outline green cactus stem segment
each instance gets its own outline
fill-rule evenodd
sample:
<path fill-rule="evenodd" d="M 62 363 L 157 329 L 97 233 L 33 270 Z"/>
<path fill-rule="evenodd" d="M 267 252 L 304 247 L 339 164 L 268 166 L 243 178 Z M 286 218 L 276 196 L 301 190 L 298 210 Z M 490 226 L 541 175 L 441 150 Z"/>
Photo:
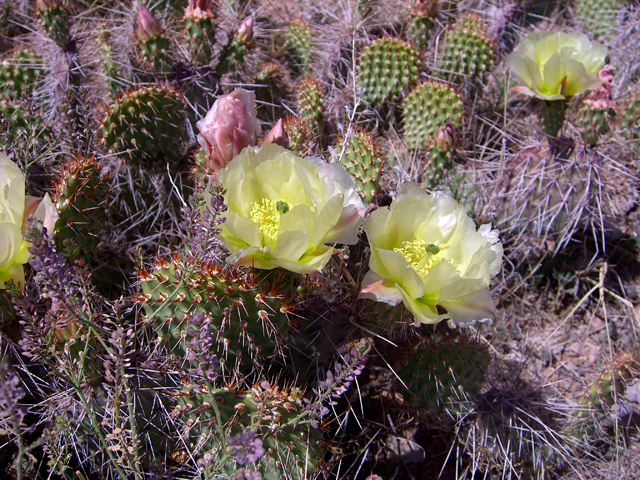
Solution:
<path fill-rule="evenodd" d="M 551 137 L 557 137 L 564 124 L 566 108 L 566 100 L 555 100 L 554 101 L 540 100 L 540 108 L 541 106 L 540 115 L 541 125 L 544 133 Z"/>

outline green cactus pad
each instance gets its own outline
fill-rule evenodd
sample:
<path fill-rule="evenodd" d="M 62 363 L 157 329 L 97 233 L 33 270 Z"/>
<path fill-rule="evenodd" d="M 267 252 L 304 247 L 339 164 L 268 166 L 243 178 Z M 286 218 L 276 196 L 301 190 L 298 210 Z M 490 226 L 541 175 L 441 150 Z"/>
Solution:
<path fill-rule="evenodd" d="M 451 150 L 441 149 L 434 145 L 433 145 L 426 154 L 426 160 L 423 173 L 423 182 L 425 186 L 432 189 L 441 184 L 443 179 L 451 169 L 453 165 L 453 153 Z"/>
<path fill-rule="evenodd" d="M 104 229 L 106 221 L 105 200 L 108 193 L 107 185 L 101 180 L 101 168 L 92 157 L 83 158 L 78 157 L 69 161 L 61 167 L 60 173 L 55 180 L 56 198 L 56 205 L 59 215 L 54 228 L 57 247 L 59 251 L 68 251 L 70 247 L 73 251 L 71 256 L 76 260 L 87 262 L 100 242 L 100 236 Z"/>
<path fill-rule="evenodd" d="M 296 94 L 297 98 L 298 112 L 299 115 L 307 125 L 312 136 L 319 136 L 322 132 L 323 113 L 322 96 L 322 89 L 318 81 L 310 77 L 307 77 L 300 80 L 297 86 Z"/>
<path fill-rule="evenodd" d="M 187 46 L 191 56 L 192 63 L 199 65 L 205 65 L 209 63 L 216 40 L 215 34 L 216 32 L 216 24 L 213 16 L 208 16 L 189 16 L 184 18 L 185 28 L 185 35 L 187 39 Z"/>
<path fill-rule="evenodd" d="M 602 109 L 597 108 L 587 102 L 583 102 L 582 106 L 579 111 L 579 117 L 578 121 L 580 133 L 586 145 L 595 146 L 602 136 L 606 135 L 609 132 L 611 123 L 616 115 L 614 108 Z"/>
<path fill-rule="evenodd" d="M 419 49 L 424 51 L 428 46 L 431 35 L 431 31 L 434 29 L 435 25 L 434 21 L 430 18 L 417 15 L 410 15 L 407 36 L 408 40 Z"/>
<path fill-rule="evenodd" d="M 606 39 L 612 38 L 615 34 L 618 24 L 618 20 L 625 3 L 620 0 L 576 0 L 574 7 L 576 16 L 584 25 L 587 31 L 599 37 Z"/>
<path fill-rule="evenodd" d="M 467 412 L 471 410 L 485 376 L 485 372 L 491 361 L 487 346 L 463 335 L 456 337 L 438 334 L 431 337 L 426 337 L 405 356 L 396 372 L 407 388 L 399 386 L 399 391 L 405 399 L 414 405 L 436 412 Z"/>
<path fill-rule="evenodd" d="M 99 48 L 100 55 L 102 60 L 101 65 L 102 72 L 104 75 L 111 94 L 115 94 L 122 86 L 122 82 L 117 80 L 121 77 L 121 73 L 115 60 L 114 60 L 112 47 L 110 43 L 110 33 L 102 29 L 96 37 Z"/>
<path fill-rule="evenodd" d="M 365 48 L 358 60 L 357 71 L 358 84 L 362 91 L 362 99 L 374 105 L 390 100 L 395 97 L 417 80 L 421 66 L 420 56 L 417 50 L 408 43 L 396 38 L 383 38 L 373 42 Z"/>
<path fill-rule="evenodd" d="M 422 84 L 413 89 L 405 100 L 403 108 L 404 120 L 404 137 L 408 147 L 414 149 L 426 148 L 430 143 L 431 139 L 438 129 L 445 125 L 449 117 L 456 128 L 460 128 L 462 124 L 463 112 L 463 104 L 460 96 L 449 86 L 440 82 L 431 81 Z"/>
<path fill-rule="evenodd" d="M 173 61 L 170 49 L 170 41 L 162 34 L 146 40 L 140 39 L 139 38 L 138 45 L 144 56 L 145 60 L 153 71 L 162 74 L 167 74 L 173 72 Z"/>
<path fill-rule="evenodd" d="M 219 450 L 220 442 L 215 411 L 211 404 L 215 402 L 227 441 L 238 433 L 249 430 L 266 439 L 263 443 L 264 455 L 256 461 L 253 468 L 260 472 L 264 480 L 279 480 L 285 476 L 292 478 L 306 478 L 318 471 L 323 452 L 319 445 L 322 436 L 319 430 L 311 428 L 304 412 L 301 389 L 275 385 L 263 380 L 247 391 L 230 389 L 214 389 L 210 391 L 205 386 L 195 385 L 182 389 L 177 396 L 176 418 L 185 424 L 184 433 L 189 434 L 192 449 L 212 452 L 211 466 L 218 466 L 225 470 L 228 478 L 240 467 L 226 458 L 226 465 L 220 461 L 224 453 Z"/>
<path fill-rule="evenodd" d="M 240 64 L 244 61 L 244 58 L 248 53 L 250 49 L 250 42 L 244 42 L 235 34 L 229 41 L 229 42 L 220 55 L 219 62 L 216 68 L 216 73 L 221 76 L 225 74 L 236 70 Z"/>
<path fill-rule="evenodd" d="M 266 283 L 260 284 L 258 277 L 245 271 L 211 263 L 196 263 L 175 257 L 169 263 L 158 258 L 154 271 L 140 271 L 141 293 L 135 298 L 144 308 L 147 315 L 155 324 L 159 338 L 168 340 L 171 350 L 182 355 L 186 350 L 186 343 L 194 334 L 190 329 L 190 318 L 199 311 L 211 316 L 217 328 L 217 342 L 216 351 L 229 370 L 237 369 L 244 375 L 250 374 L 255 363 L 268 359 L 281 359 L 285 351 L 283 336 L 289 328 L 289 307 L 286 303 L 284 295 L 278 287 Z"/>
<path fill-rule="evenodd" d="M 297 19 L 292 21 L 286 34 L 286 38 L 285 47 L 291 63 L 292 68 L 301 73 L 306 74 L 310 73 L 313 60 L 313 51 L 311 27 L 309 23 L 303 20 Z"/>
<path fill-rule="evenodd" d="M 266 62 L 262 67 L 255 79 L 256 86 L 254 92 L 258 103 L 257 108 L 259 112 L 271 112 L 270 118 L 275 119 L 280 117 L 283 110 L 282 106 L 282 100 L 286 93 L 285 80 L 286 73 L 283 67 L 274 62 Z"/>
<path fill-rule="evenodd" d="M 308 125 L 301 117 L 291 115 L 285 118 L 284 124 L 288 139 L 289 149 L 299 155 L 304 156 L 311 146 L 312 140 Z"/>
<path fill-rule="evenodd" d="M 621 121 L 622 132 L 628 140 L 635 140 L 640 139 L 640 92 L 634 92 L 626 102 Z"/>
<path fill-rule="evenodd" d="M 37 17 L 46 35 L 57 44 L 63 48 L 67 48 L 71 41 L 69 18 L 66 10 L 62 7 L 57 5 L 50 8 L 45 7 L 37 10 Z"/>
<path fill-rule="evenodd" d="M 340 162 L 353 177 L 356 189 L 365 203 L 372 203 L 380 190 L 380 177 L 386 166 L 383 154 L 373 135 L 363 130 L 355 130 L 349 138 L 340 138 L 336 147 L 336 152 L 333 159 Z"/>
<path fill-rule="evenodd" d="M 32 91 L 36 88 L 43 72 L 39 66 L 41 62 L 41 58 L 31 50 L 25 49 L 14 53 L 11 57 L 3 59 L 0 65 L 0 95 L 14 101 L 20 98 L 23 87 L 29 87 Z"/>
<path fill-rule="evenodd" d="M 145 163 L 152 166 L 156 162 L 160 162 L 159 167 L 166 172 L 166 162 L 174 163 L 182 154 L 185 123 L 185 108 L 181 96 L 174 88 L 166 86 L 151 86 L 129 91 L 118 98 L 109 108 L 102 125 L 103 137 L 102 141 L 112 154 L 120 155 L 132 163 L 137 164 Z"/>
<path fill-rule="evenodd" d="M 479 77 L 492 65 L 494 56 L 494 46 L 483 30 L 481 20 L 475 14 L 468 14 L 457 21 L 447 32 L 438 52 L 437 73 L 441 78 L 452 81 L 460 82 L 469 77 Z"/>
<path fill-rule="evenodd" d="M 8 120 L 10 127 L 10 140 L 15 141 L 22 135 L 33 135 L 33 138 L 39 143 L 48 143 L 53 142 L 56 137 L 52 128 L 42 117 L 37 111 L 33 112 L 27 112 L 20 104 L 5 100 L 0 100 L 0 113 Z"/>

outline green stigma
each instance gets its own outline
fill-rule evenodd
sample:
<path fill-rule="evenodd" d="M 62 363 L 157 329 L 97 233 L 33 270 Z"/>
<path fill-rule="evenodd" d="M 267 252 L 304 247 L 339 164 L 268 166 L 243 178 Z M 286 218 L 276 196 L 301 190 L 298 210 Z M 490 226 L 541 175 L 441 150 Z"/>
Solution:
<path fill-rule="evenodd" d="M 288 203 L 284 200 L 278 200 L 276 204 L 276 210 L 281 214 L 286 214 L 290 209 Z"/>
<path fill-rule="evenodd" d="M 425 246 L 426 253 L 428 253 L 432 255 L 438 254 L 440 252 L 440 248 L 436 245 L 431 243 Z"/>

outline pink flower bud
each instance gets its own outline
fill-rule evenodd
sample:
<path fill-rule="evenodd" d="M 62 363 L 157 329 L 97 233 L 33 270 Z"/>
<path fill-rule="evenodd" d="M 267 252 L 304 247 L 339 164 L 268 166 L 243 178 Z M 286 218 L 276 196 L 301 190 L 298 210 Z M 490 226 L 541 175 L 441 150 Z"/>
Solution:
<path fill-rule="evenodd" d="M 206 154 L 207 164 L 215 173 L 223 168 L 246 147 L 257 145 L 261 129 L 257 116 L 254 93 L 237 87 L 232 93 L 220 96 L 204 118 L 197 122 L 197 127 L 200 133 L 198 139 Z"/>
<path fill-rule="evenodd" d="M 185 12 L 185 18 L 209 18 L 213 17 L 213 13 L 211 10 L 211 0 L 189 0 L 189 4 Z"/>
<path fill-rule="evenodd" d="M 248 44 L 252 40 L 253 36 L 253 17 L 249 16 L 242 22 L 238 28 L 236 36 L 240 42 L 244 44 Z"/>
<path fill-rule="evenodd" d="M 434 143 L 436 147 L 441 151 L 450 151 L 456 148 L 457 140 L 457 132 L 453 124 L 449 118 L 444 126 L 438 129 L 434 137 Z"/>
<path fill-rule="evenodd" d="M 600 86 L 590 92 L 585 101 L 585 102 L 589 104 L 594 108 L 601 110 L 605 110 L 614 108 L 614 104 L 612 100 L 612 84 L 615 71 L 614 67 L 610 65 L 606 65 L 600 71 L 598 75 L 602 82 Z"/>
<path fill-rule="evenodd" d="M 276 123 L 271 129 L 265 138 L 264 143 L 272 143 L 277 144 L 285 148 L 289 148 L 288 145 L 288 137 L 284 125 L 283 120 L 279 119 Z"/>
<path fill-rule="evenodd" d="M 410 6 L 411 14 L 416 15 L 421 17 L 434 18 L 439 13 L 440 9 L 440 0 L 412 0 Z"/>
<path fill-rule="evenodd" d="M 144 4 L 140 3 L 138 11 L 136 35 L 141 40 L 146 41 L 159 36 L 162 32 L 162 26 L 158 20 Z"/>

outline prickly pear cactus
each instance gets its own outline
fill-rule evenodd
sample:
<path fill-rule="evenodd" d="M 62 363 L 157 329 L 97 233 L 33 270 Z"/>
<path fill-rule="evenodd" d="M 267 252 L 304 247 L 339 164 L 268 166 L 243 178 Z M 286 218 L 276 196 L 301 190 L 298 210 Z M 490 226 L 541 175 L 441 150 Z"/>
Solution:
<path fill-rule="evenodd" d="M 491 362 L 491 358 L 485 345 L 463 335 L 456 337 L 438 334 L 431 337 L 425 337 L 401 362 L 401 366 L 395 370 L 408 389 L 399 385 L 399 391 L 406 400 L 413 404 L 434 412 L 446 412 L 451 414 L 470 411 L 484 379 L 485 372 Z"/>
<path fill-rule="evenodd" d="M 640 92 L 635 92 L 626 102 L 625 108 L 623 110 L 624 112 L 622 116 L 622 132 L 628 140 L 640 139 Z"/>
<path fill-rule="evenodd" d="M 252 451 L 256 458 L 254 468 L 267 480 L 279 480 L 285 475 L 291 478 L 306 478 L 318 471 L 324 452 L 318 445 L 322 437 L 319 430 L 310 427 L 308 421 L 300 421 L 304 416 L 303 392 L 298 388 L 282 386 L 263 380 L 252 386 L 251 390 L 219 389 L 207 390 L 207 386 L 194 384 L 179 391 L 175 414 L 176 420 L 182 420 L 185 426 L 183 432 L 189 436 L 195 451 L 210 451 L 208 467 L 221 468 L 228 477 L 236 472 L 239 467 L 235 462 L 225 464 L 221 461 L 226 452 L 235 458 L 233 446 L 241 446 L 243 436 L 247 440 L 259 438 L 270 432 L 265 442 L 261 442 L 263 453 Z M 219 415 L 226 438 L 227 451 L 221 450 L 220 436 L 216 424 Z M 215 403 L 217 411 L 212 408 Z"/>
<path fill-rule="evenodd" d="M 439 129 L 434 136 L 431 146 L 426 155 L 426 160 L 424 168 L 423 179 L 424 185 L 432 189 L 440 184 L 444 178 L 451 169 L 453 165 L 453 158 L 457 144 L 457 131 L 452 121 L 448 119 L 444 126 Z"/>
<path fill-rule="evenodd" d="M 364 49 L 358 60 L 357 71 L 358 84 L 362 89 L 362 98 L 371 104 L 376 105 L 389 100 L 397 96 L 417 80 L 421 65 L 419 52 L 408 43 L 396 38 L 387 37 L 374 41 Z"/>
<path fill-rule="evenodd" d="M 583 102 L 582 106 L 579 112 L 579 118 L 578 120 L 580 132 L 583 140 L 586 145 L 595 146 L 602 136 L 606 135 L 610 130 L 610 125 L 615 117 L 616 113 L 614 108 L 600 109 L 587 102 Z"/>
<path fill-rule="evenodd" d="M 411 0 L 410 4 L 408 24 L 407 37 L 410 42 L 421 50 L 425 50 L 428 45 L 430 39 L 431 33 L 435 26 L 435 21 L 440 9 L 439 1 L 425 0 Z"/>
<path fill-rule="evenodd" d="M 96 162 L 95 158 L 91 156 L 86 158 L 78 157 L 70 160 L 61 167 L 60 174 L 55 180 L 56 198 L 56 205 L 59 215 L 55 225 L 55 238 L 58 250 L 67 252 L 69 257 L 84 264 L 88 263 L 101 239 L 107 218 L 105 207 L 105 202 L 108 192 L 108 187 L 101 177 L 101 167 Z"/>
<path fill-rule="evenodd" d="M 561 131 L 565 121 L 567 105 L 566 100 L 555 100 L 551 101 L 545 100 L 540 100 L 540 113 L 539 115 L 542 128 L 545 134 L 551 137 L 556 137 Z"/>
<path fill-rule="evenodd" d="M 339 138 L 334 159 L 335 162 L 339 161 L 354 178 L 356 189 L 364 202 L 369 203 L 373 202 L 376 196 L 380 191 L 380 177 L 385 168 L 385 161 L 380 147 L 371 133 L 363 130 L 355 130 L 350 137 Z"/>
<path fill-rule="evenodd" d="M 283 291 L 278 287 L 265 282 L 260 285 L 258 277 L 243 271 L 212 263 L 196 263 L 176 257 L 169 262 L 158 258 L 154 270 L 139 272 L 142 291 L 135 299 L 143 306 L 148 318 L 155 323 L 161 341 L 169 341 L 171 351 L 182 355 L 187 351 L 188 343 L 198 336 L 199 327 L 190 320 L 196 313 L 202 312 L 209 316 L 217 331 L 215 350 L 225 364 L 225 370 L 236 370 L 246 375 L 250 373 L 254 364 L 259 364 L 266 359 L 273 360 L 284 355 L 285 346 L 283 338 L 289 327 L 289 312 L 291 308 L 287 303 Z"/>
<path fill-rule="evenodd" d="M 33 133 L 33 138 L 39 143 L 48 143 L 54 141 L 56 137 L 52 128 L 42 117 L 38 111 L 33 111 L 27 112 L 23 106 L 18 103 L 9 101 L 2 99 L 0 102 L 0 112 L 8 122 L 10 126 L 10 138 L 13 142 L 21 135 L 31 136 Z"/>
<path fill-rule="evenodd" d="M 147 37 L 138 37 L 138 45 L 143 55 L 147 67 L 154 72 L 160 74 L 170 74 L 173 70 L 173 61 L 171 53 L 171 44 L 168 38 L 162 32 L 155 35 L 150 35 Z"/>
<path fill-rule="evenodd" d="M 440 71 L 436 73 L 444 79 L 459 82 L 468 77 L 472 78 L 481 76 L 493 63 L 494 51 L 493 44 L 484 31 L 480 18 L 473 14 L 468 14 L 457 21 L 447 32 L 438 52 L 438 62 L 437 66 Z"/>
<path fill-rule="evenodd" d="M 614 357 L 613 362 L 605 366 L 597 377 L 591 382 L 587 386 L 580 399 L 580 404 L 589 408 L 592 412 L 601 413 L 606 413 L 618 400 L 618 398 L 624 394 L 626 383 L 640 376 L 640 356 L 626 352 L 622 352 Z M 584 416 L 584 411 L 580 410 L 576 416 Z"/>
<path fill-rule="evenodd" d="M 313 51 L 311 25 L 303 19 L 295 19 L 290 24 L 286 36 L 285 48 L 290 59 L 291 65 L 293 69 L 304 74 L 309 74 L 313 60 Z"/>
<path fill-rule="evenodd" d="M 60 0 L 36 0 L 36 15 L 46 35 L 58 45 L 66 49 L 70 45 L 71 39 L 68 13 Z"/>
<path fill-rule="evenodd" d="M 612 38 L 615 34 L 618 23 L 624 4 L 621 0 L 576 0 L 574 7 L 576 17 L 583 23 L 585 28 L 591 33 L 599 37 L 606 39 Z"/>
<path fill-rule="evenodd" d="M 323 116 L 322 93 L 322 89 L 318 81 L 310 77 L 306 77 L 301 79 L 297 86 L 297 98 L 298 112 L 300 117 L 307 125 L 312 136 L 318 136 L 322 131 Z"/>
<path fill-rule="evenodd" d="M 199 65 L 205 65 L 209 63 L 216 40 L 216 24 L 214 18 L 215 13 L 210 8 L 205 10 L 188 8 L 184 15 L 185 33 L 188 49 L 190 53 L 192 63 Z"/>
<path fill-rule="evenodd" d="M 41 57 L 29 49 L 25 49 L 16 52 L 10 57 L 4 59 L 0 64 L 0 95 L 14 101 L 19 99 L 24 86 L 35 89 L 43 73 L 41 66 Z"/>
<path fill-rule="evenodd" d="M 261 69 L 256 77 L 255 81 L 256 87 L 254 91 L 258 103 L 257 108 L 259 112 L 271 112 L 270 118 L 274 119 L 280 116 L 280 112 L 283 110 L 280 105 L 286 92 L 284 81 L 286 73 L 282 66 L 274 62 L 267 62 Z"/>
<path fill-rule="evenodd" d="M 403 107 L 404 123 L 404 137 L 408 147 L 417 149 L 427 147 L 438 129 L 444 126 L 449 118 L 456 128 L 460 128 L 463 116 L 463 105 L 460 95 L 456 93 L 454 89 L 444 83 L 431 81 L 421 84 L 412 90 L 405 100 Z"/>
<path fill-rule="evenodd" d="M 252 19 L 248 17 L 239 28 L 237 32 L 232 36 L 220 55 L 219 62 L 216 69 L 216 74 L 221 75 L 235 71 L 244 60 L 244 58 L 250 50 L 253 32 L 252 31 Z"/>
<path fill-rule="evenodd" d="M 303 119 L 298 116 L 291 115 L 291 116 L 286 117 L 284 123 L 289 143 L 289 149 L 294 152 L 300 155 L 304 155 L 311 148 L 312 140 L 308 125 Z"/>
<path fill-rule="evenodd" d="M 122 83 L 117 80 L 120 78 L 120 72 L 113 55 L 113 50 L 110 41 L 110 33 L 103 29 L 98 34 L 96 38 L 99 49 L 100 56 L 102 60 L 101 65 L 102 73 L 104 74 L 106 82 L 112 95 L 116 93 L 122 86 Z"/>
<path fill-rule="evenodd" d="M 132 90 L 120 96 L 109 108 L 102 125 L 103 135 L 102 141 L 112 154 L 122 156 L 132 164 L 145 164 L 153 166 L 153 162 L 160 162 L 159 168 L 166 171 L 166 162 L 173 162 L 182 155 L 185 123 L 185 107 L 179 92 L 170 86 L 150 86 Z"/>

